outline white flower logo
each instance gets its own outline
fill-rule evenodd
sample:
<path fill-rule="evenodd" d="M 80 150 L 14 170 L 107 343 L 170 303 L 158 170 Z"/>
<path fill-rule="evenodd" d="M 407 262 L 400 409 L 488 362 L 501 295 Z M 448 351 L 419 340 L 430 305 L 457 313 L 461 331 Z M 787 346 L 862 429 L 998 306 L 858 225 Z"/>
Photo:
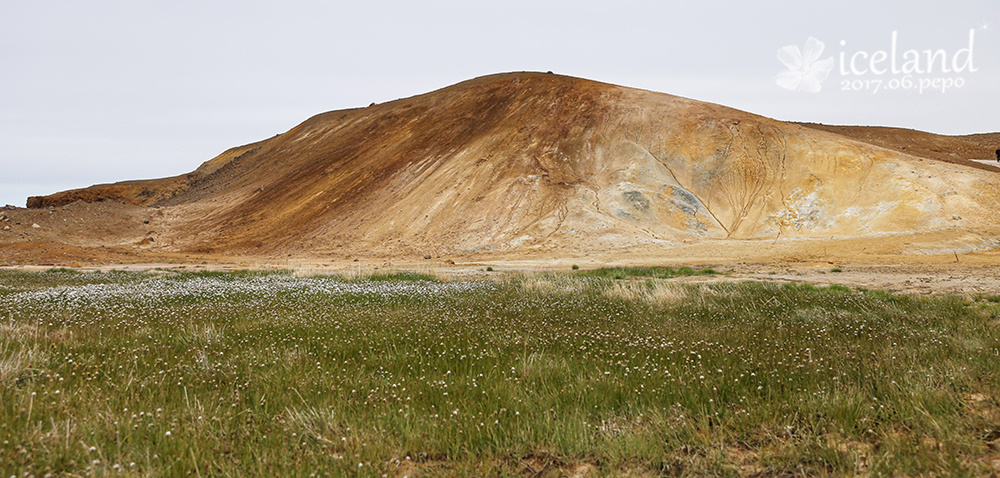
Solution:
<path fill-rule="evenodd" d="M 821 91 L 821 82 L 827 78 L 834 64 L 834 59 L 831 57 L 817 62 L 825 47 L 824 43 L 809 36 L 804 48 L 804 55 L 795 44 L 779 48 L 777 58 L 789 69 L 778 74 L 776 78 L 777 85 L 789 90 L 815 93 Z"/>

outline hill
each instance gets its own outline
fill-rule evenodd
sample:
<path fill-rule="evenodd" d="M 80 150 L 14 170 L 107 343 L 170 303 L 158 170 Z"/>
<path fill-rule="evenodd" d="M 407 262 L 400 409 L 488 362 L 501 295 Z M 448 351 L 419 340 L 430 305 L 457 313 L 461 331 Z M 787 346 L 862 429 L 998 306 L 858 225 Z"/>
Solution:
<path fill-rule="evenodd" d="M 70 211 L 98 208 L 149 222 L 82 234 L 69 226 L 53 224 L 22 232 L 17 241 L 44 240 L 84 247 L 95 245 L 141 246 L 149 251 L 268 257 L 295 253 L 336 259 L 362 255 L 397 257 L 468 255 L 502 256 L 579 254 L 592 251 L 665 251 L 698 245 L 703 256 L 720 246 L 719 256 L 750 258 L 762 254 L 760 244 L 785 240 L 812 247 L 822 241 L 853 240 L 846 248 L 878 247 L 885 253 L 983 250 L 993 248 L 997 228 L 991 216 L 1000 206 L 998 171 L 971 161 L 997 136 L 946 137 L 901 130 L 788 123 L 709 103 L 581 79 L 542 73 L 509 73 L 478 78 L 426 94 L 369 107 L 321 113 L 279 136 L 227 151 L 190 174 L 165 179 L 101 185 L 28 199 L 37 220 L 46 220 L 37 207 Z"/>

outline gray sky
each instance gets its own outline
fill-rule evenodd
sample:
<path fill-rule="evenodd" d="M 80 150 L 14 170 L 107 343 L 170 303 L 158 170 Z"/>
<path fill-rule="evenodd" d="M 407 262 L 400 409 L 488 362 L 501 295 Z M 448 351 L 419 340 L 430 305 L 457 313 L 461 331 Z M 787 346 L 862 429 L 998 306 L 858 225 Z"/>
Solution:
<path fill-rule="evenodd" d="M 546 71 L 669 93 L 721 104 L 783 120 L 908 127 L 949 135 L 1000 131 L 1000 3 L 995 0 L 919 1 L 732 1 L 672 2 L 510 1 L 342 2 L 337 1 L 229 2 L 175 0 L 170 2 L 5 0 L 0 3 L 0 204 L 24 205 L 26 197 L 99 183 L 185 174 L 229 147 L 263 139 L 288 130 L 313 114 L 420 94 L 484 74 L 525 70 Z M 797 49 L 803 59 L 779 61 L 778 49 Z M 792 76 L 796 92 L 777 85 L 781 73 Z M 825 44 L 822 52 L 806 46 L 810 36 Z M 891 70 L 893 31 L 896 39 L 896 71 Z M 925 50 L 937 56 L 929 73 Z M 820 87 L 818 92 L 807 91 L 809 82 Z"/>

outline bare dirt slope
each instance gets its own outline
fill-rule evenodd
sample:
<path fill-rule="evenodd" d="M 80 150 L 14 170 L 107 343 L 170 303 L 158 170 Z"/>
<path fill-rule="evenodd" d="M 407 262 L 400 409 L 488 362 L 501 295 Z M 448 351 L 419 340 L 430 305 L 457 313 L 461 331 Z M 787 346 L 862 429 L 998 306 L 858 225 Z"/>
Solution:
<path fill-rule="evenodd" d="M 594 252 L 671 257 L 681 254 L 736 259 L 821 255 L 953 253 L 992 249 L 999 232 L 993 215 L 1000 207 L 1000 175 L 967 161 L 994 137 L 944 137 L 885 129 L 856 129 L 785 123 L 725 107 L 662 94 L 551 74 L 513 73 L 478 78 L 423 95 L 369 107 L 321 114 L 274 138 L 227 151 L 190 174 L 167 179 L 102 185 L 30 199 L 29 206 L 55 208 L 51 214 L 72 216 L 81 202 L 101 203 L 105 214 L 131 214 L 135 221 L 100 233 L 41 223 L 34 230 L 0 234 L 0 243 L 34 240 L 88 247 L 97 244 L 164 256 L 282 257 L 292 254 L 337 260 L 360 256 L 397 257 L 562 257 Z"/>
<path fill-rule="evenodd" d="M 110 184 L 102 184 L 84 188 L 65 191 L 45 196 L 34 196 L 27 199 L 26 207 L 32 209 L 63 206 L 77 201 L 92 203 L 109 201 L 142 206 L 151 206 L 171 198 L 195 185 L 211 182 L 216 178 L 216 174 L 220 168 L 253 152 L 258 145 L 253 144 L 232 148 L 201 165 L 197 170 L 183 175 L 159 179 L 126 181 Z"/>

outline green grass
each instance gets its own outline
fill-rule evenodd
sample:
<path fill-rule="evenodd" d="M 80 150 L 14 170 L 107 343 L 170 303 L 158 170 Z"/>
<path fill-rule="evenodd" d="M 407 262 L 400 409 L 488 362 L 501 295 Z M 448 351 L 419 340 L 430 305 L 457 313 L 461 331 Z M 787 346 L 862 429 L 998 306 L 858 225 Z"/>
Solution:
<path fill-rule="evenodd" d="M 37 273 L 27 273 L 10 270 L 0 270 L 0 291 L 4 290 L 17 292 L 61 286 L 77 286 L 91 284 L 120 283 L 134 283 L 154 279 L 149 275 L 115 271 L 103 273 L 82 273 L 72 269 L 56 268 Z"/>
<path fill-rule="evenodd" d="M 637 278 L 656 278 L 665 279 L 677 277 L 714 275 L 718 274 L 714 269 L 708 268 L 698 270 L 685 266 L 680 267 L 676 270 L 670 267 L 650 266 L 652 267 L 607 267 L 581 272 L 578 274 L 588 277 L 616 279 Z"/>
<path fill-rule="evenodd" d="M 426 281 L 435 282 L 439 280 L 436 276 L 429 274 L 414 272 L 401 271 L 397 272 L 392 272 L 372 274 L 364 277 L 358 280 L 367 281 L 393 282 L 406 281 Z"/>
<path fill-rule="evenodd" d="M 517 277 L 495 282 L 441 282 L 404 278 L 359 281 L 266 274 L 211 275 L 188 273 L 160 277 L 137 273 L 87 274 L 2 272 L 0 280 L 0 352 L 0 476 L 106 476 L 557 476 L 590 471 L 588 476 L 723 476 L 756 475 L 989 476 L 1000 430 L 1000 329 L 992 302 L 949 297 L 921 298 L 837 287 L 757 283 L 679 284 L 658 280 L 618 281 L 573 274 Z"/>
<path fill-rule="evenodd" d="M 208 270 L 196 271 L 185 271 L 173 269 L 158 269 L 157 271 L 171 276 L 188 277 L 215 278 L 222 280 L 236 280 L 253 277 L 265 277 L 277 275 L 288 276 L 292 275 L 293 271 L 289 269 L 265 270 L 252 270 L 244 269 L 229 271 Z"/>

